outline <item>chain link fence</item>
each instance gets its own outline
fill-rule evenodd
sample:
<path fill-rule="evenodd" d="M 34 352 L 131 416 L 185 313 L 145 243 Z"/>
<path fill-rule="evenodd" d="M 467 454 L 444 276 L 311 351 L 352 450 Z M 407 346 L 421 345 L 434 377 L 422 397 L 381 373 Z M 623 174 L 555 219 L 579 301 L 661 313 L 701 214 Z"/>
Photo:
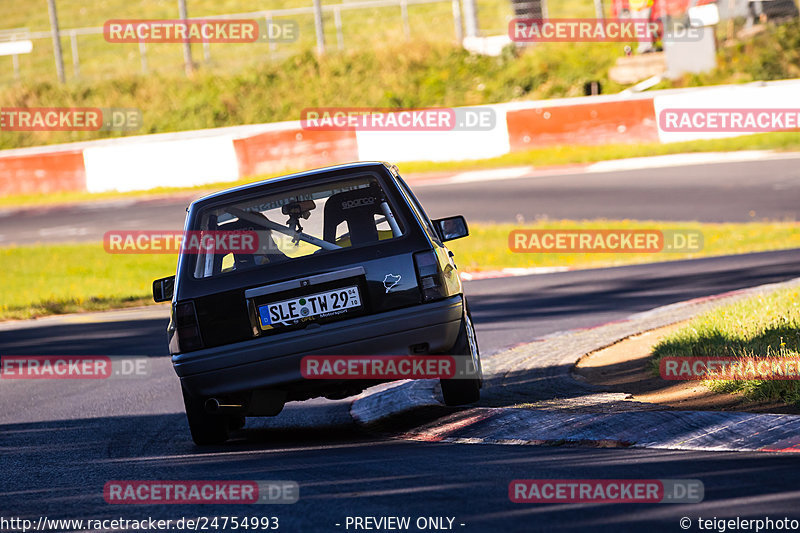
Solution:
<path fill-rule="evenodd" d="M 320 6 L 322 17 L 316 17 L 313 6 L 234 13 L 200 17 L 189 16 L 189 20 L 253 19 L 266 25 L 293 22 L 299 27 L 295 42 L 214 43 L 204 42 L 191 44 L 191 60 L 200 68 L 232 70 L 266 61 L 277 60 L 311 49 L 322 51 L 375 46 L 376 42 L 397 42 L 419 39 L 460 42 L 464 33 L 461 0 L 360 0 Z M 106 41 L 102 26 L 60 29 L 60 42 L 67 79 L 73 80 L 102 78 L 121 74 L 182 72 L 184 68 L 183 44 L 151 43 L 111 43 Z M 27 28 L 0 29 L 0 64 L 6 63 L 0 83 L 6 83 L 22 80 L 54 79 L 56 56 L 52 31 L 31 31 Z M 486 0 L 482 6 L 490 17 L 501 20 L 509 16 L 497 7 L 507 4 L 507 0 Z M 30 52 L 23 51 L 25 42 L 32 43 Z M 495 24 L 495 31 L 503 31 L 502 24 Z"/>
<path fill-rule="evenodd" d="M 268 25 L 290 20 L 297 25 L 298 34 L 295 42 L 195 43 L 190 46 L 192 64 L 207 71 L 234 72 L 268 61 L 276 61 L 307 50 L 326 51 L 377 47 L 381 44 L 418 40 L 460 42 L 471 29 L 481 36 L 505 35 L 511 17 L 594 17 L 601 13 L 606 17 L 625 17 L 628 11 L 628 0 L 497 0 L 346 0 L 341 3 L 321 5 L 319 18 L 312 6 L 242 12 L 192 18 L 192 0 L 189 0 L 189 19 L 253 19 Z M 176 74 L 184 72 L 186 65 L 182 44 L 150 43 L 111 43 L 105 40 L 102 26 L 61 28 L 59 41 L 67 81 L 92 80 L 138 74 Z M 52 31 L 34 30 L 22 27 L 0 30 L 0 84 L 11 84 L 17 81 L 50 81 L 57 79 L 56 56 Z M 773 19 L 797 15 L 796 0 L 717 0 L 722 19 L 730 16 Z M 709 0 L 654 0 L 653 17 L 684 16 L 688 8 Z M 468 23 L 472 12 L 476 13 L 473 24 Z M 89 5 L 80 11 L 94 9 Z M 30 0 L 44 4 L 46 0 Z"/>

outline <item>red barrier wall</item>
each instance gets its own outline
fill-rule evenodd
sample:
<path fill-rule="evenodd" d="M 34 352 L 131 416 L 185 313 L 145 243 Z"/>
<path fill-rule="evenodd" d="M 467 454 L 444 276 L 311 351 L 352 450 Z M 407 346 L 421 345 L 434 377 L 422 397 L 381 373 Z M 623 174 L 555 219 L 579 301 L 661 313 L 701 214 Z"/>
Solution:
<path fill-rule="evenodd" d="M 62 191 L 86 191 L 86 176 L 83 158 L 82 150 L 72 150 L 46 153 L 0 157 L 0 195 L 21 194 L 46 194 Z"/>
<path fill-rule="evenodd" d="M 296 129 L 268 132 L 251 137 L 234 140 L 234 146 L 239 164 L 239 175 L 244 177 L 290 170 L 298 170 L 357 160 L 358 156 L 356 136 L 354 131 L 318 131 L 304 130 Z"/>
<path fill-rule="evenodd" d="M 540 146 L 577 144 L 584 145 L 622 143 L 659 142 L 653 99 L 630 100 L 534 108 L 512 111 L 508 112 L 507 119 L 511 151 L 529 150 Z"/>

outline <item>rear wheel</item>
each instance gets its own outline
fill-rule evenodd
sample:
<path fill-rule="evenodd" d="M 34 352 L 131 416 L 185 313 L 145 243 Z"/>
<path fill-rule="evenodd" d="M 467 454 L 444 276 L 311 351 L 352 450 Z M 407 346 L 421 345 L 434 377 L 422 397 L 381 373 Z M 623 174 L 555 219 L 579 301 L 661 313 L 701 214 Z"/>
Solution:
<path fill-rule="evenodd" d="M 198 445 L 211 445 L 224 443 L 228 438 L 229 434 L 229 430 L 235 423 L 230 416 L 222 415 L 213 415 L 206 412 L 202 401 L 191 394 L 182 387 L 185 408 L 188 422 L 193 441 Z"/>
<path fill-rule="evenodd" d="M 482 385 L 482 373 L 478 343 L 469 310 L 465 300 L 464 307 L 464 313 L 460 331 L 454 346 L 450 351 L 450 355 L 466 355 L 471 356 L 473 366 L 477 377 L 464 379 L 441 379 L 440 381 L 443 398 L 446 405 L 453 406 L 475 403 L 480 399 L 480 389 Z"/>

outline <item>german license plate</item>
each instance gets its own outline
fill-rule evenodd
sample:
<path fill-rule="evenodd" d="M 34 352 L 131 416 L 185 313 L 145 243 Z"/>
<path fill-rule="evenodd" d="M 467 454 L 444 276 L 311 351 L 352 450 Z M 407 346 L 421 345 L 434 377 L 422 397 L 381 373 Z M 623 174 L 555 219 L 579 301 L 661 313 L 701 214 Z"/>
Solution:
<path fill-rule="evenodd" d="M 352 286 L 262 305 L 258 306 L 260 325 L 262 329 L 270 329 L 276 325 L 287 326 L 303 321 L 334 316 L 347 313 L 347 310 L 360 307 L 361 303 L 360 296 L 357 286 Z"/>

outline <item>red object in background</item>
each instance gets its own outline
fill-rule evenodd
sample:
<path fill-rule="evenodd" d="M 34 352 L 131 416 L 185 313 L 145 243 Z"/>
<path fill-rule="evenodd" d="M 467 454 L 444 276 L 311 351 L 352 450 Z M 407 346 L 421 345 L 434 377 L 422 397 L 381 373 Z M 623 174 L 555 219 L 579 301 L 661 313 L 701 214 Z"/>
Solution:
<path fill-rule="evenodd" d="M 653 4 L 651 12 L 651 20 L 655 20 L 665 14 L 676 16 L 681 16 L 687 12 L 690 4 L 690 0 L 653 0 Z M 620 13 L 624 10 L 629 9 L 629 5 L 628 0 L 611 0 L 611 14 L 612 18 L 618 18 Z M 698 0 L 696 6 L 716 3 L 716 0 Z"/>

